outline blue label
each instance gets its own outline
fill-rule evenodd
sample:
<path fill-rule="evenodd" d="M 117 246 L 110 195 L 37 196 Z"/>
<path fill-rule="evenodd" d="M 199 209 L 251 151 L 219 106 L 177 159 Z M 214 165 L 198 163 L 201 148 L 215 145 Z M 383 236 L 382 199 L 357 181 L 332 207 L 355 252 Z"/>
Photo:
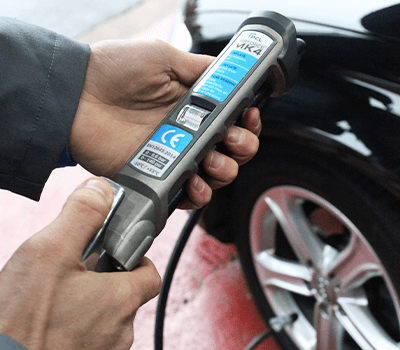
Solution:
<path fill-rule="evenodd" d="M 166 124 L 161 126 L 161 127 L 151 139 L 152 141 L 157 142 L 164 145 L 169 148 L 181 154 L 185 148 L 186 148 L 193 138 L 191 134 L 177 127 Z"/>
<path fill-rule="evenodd" d="M 232 92 L 245 77 L 269 48 L 273 47 L 275 41 L 270 37 L 263 33 L 248 31 L 244 31 L 239 34 L 231 45 L 222 55 L 215 64 L 199 82 L 195 87 L 193 91 L 212 98 L 219 102 L 223 102 Z"/>
<path fill-rule="evenodd" d="M 205 82 L 198 91 L 198 93 L 208 96 L 220 102 L 224 101 L 225 99 L 233 90 L 245 76 L 258 60 L 257 58 L 249 54 L 237 50 L 233 50 L 219 66 L 211 76 Z"/>

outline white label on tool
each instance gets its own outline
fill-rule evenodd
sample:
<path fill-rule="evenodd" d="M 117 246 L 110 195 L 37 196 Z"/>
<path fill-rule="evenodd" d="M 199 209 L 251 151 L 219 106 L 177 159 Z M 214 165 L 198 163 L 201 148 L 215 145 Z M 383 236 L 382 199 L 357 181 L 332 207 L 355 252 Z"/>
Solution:
<path fill-rule="evenodd" d="M 130 162 L 132 166 L 145 173 L 157 177 L 161 177 L 170 167 L 173 163 L 188 145 L 193 138 L 191 134 L 181 129 L 171 125 L 165 124 L 160 127 L 160 128 L 153 136 L 135 156 Z"/>
<path fill-rule="evenodd" d="M 223 102 L 227 97 L 241 81 L 256 63 L 263 54 L 274 44 L 274 40 L 266 34 L 254 31 L 243 31 L 231 45 L 224 54 L 200 82 L 195 87 L 193 91 L 212 98 L 219 102 Z"/>

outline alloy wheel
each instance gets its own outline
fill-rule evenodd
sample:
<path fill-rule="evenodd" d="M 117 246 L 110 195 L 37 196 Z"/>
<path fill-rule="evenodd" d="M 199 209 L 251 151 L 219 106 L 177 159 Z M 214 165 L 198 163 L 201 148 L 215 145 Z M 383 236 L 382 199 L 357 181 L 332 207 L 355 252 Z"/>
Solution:
<path fill-rule="evenodd" d="M 389 349 L 398 350 L 400 339 L 399 326 L 400 305 L 398 296 L 383 265 L 371 246 L 354 224 L 332 204 L 310 191 L 294 186 L 279 186 L 268 189 L 260 196 L 253 207 L 250 223 L 250 246 L 257 275 L 267 300 L 275 314 L 279 316 L 295 313 L 299 316 L 293 324 L 286 327 L 285 331 L 296 346 L 301 350 L 351 349 L 374 350 Z M 375 300 L 379 300 L 378 307 Z"/>

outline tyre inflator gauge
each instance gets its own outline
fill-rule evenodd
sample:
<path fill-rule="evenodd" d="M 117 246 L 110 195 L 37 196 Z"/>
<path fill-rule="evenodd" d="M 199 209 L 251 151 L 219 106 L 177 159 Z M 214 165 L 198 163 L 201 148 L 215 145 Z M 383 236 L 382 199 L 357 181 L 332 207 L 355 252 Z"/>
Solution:
<path fill-rule="evenodd" d="M 186 180 L 198 171 L 199 165 L 206 153 L 217 143 L 223 140 L 227 127 L 231 125 L 245 108 L 249 107 L 258 90 L 268 88 L 273 98 L 289 91 L 297 79 L 299 55 L 295 27 L 291 21 L 278 13 L 263 11 L 255 11 L 243 22 L 230 42 L 199 79 L 158 126 L 115 177 L 114 181 L 109 181 L 113 187 L 115 196 L 113 205 L 103 227 L 87 246 L 82 260 L 97 271 L 108 271 L 113 269 L 132 270 L 146 253 L 155 238 L 164 227 L 169 215 L 177 205 L 180 191 Z"/>

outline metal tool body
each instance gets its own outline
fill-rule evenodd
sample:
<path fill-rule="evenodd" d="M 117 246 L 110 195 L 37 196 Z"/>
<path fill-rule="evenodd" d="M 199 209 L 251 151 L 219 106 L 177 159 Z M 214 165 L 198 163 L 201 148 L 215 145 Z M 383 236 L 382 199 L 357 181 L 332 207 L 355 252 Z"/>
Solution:
<path fill-rule="evenodd" d="M 115 177 L 113 184 L 115 193 L 125 192 L 119 205 L 115 202 L 110 216 L 98 236 L 98 240 L 102 242 L 103 257 L 110 257 L 123 269 L 129 270 L 133 269 L 150 247 L 155 237 L 160 233 L 177 202 L 176 197 L 187 179 L 198 171 L 199 165 L 206 153 L 217 143 L 223 140 L 227 127 L 231 125 L 244 109 L 250 105 L 256 92 L 261 88 L 269 88 L 273 97 L 286 93 L 294 84 L 297 78 L 298 66 L 298 55 L 296 33 L 293 23 L 285 17 L 273 12 L 259 11 L 251 14 L 243 23 L 227 46 L 193 86 L 159 125 Z M 84 253 L 86 258 L 91 254 L 90 249 Z M 99 263 L 97 270 L 103 269 Z"/>

